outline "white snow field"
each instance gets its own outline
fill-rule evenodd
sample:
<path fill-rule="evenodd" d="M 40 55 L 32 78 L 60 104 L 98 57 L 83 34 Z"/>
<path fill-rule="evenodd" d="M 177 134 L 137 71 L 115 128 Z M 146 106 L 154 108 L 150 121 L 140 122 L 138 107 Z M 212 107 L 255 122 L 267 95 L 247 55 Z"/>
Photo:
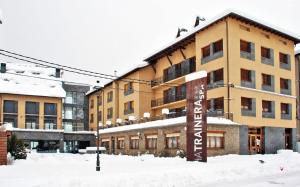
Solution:
<path fill-rule="evenodd" d="M 158 158 L 151 155 L 143 155 L 138 157 L 119 155 L 101 155 L 101 172 L 95 172 L 96 154 L 61 154 L 33 153 L 29 154 L 27 160 L 17 160 L 13 165 L 5 166 L 0 166 L 0 187 L 15 187 L 19 186 L 26 187 L 38 186 L 43 187 L 58 187 L 62 186 L 73 187 L 87 187 L 92 186 L 111 187 L 137 187 L 141 186 L 162 187 L 175 187 L 220 186 L 241 186 L 254 187 L 300 186 L 300 154 L 289 151 L 281 151 L 281 153 L 273 155 L 228 155 L 208 158 L 208 163 L 188 162 L 180 158 Z M 263 164 L 258 160 L 264 160 Z"/>

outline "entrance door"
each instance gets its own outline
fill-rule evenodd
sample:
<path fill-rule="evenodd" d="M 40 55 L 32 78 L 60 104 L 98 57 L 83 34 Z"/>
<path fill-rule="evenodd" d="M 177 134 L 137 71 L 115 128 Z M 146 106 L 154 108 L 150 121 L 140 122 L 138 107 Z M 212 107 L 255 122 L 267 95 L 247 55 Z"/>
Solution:
<path fill-rule="evenodd" d="M 256 154 L 258 152 L 257 139 L 257 135 L 249 135 L 249 146 L 250 154 Z"/>

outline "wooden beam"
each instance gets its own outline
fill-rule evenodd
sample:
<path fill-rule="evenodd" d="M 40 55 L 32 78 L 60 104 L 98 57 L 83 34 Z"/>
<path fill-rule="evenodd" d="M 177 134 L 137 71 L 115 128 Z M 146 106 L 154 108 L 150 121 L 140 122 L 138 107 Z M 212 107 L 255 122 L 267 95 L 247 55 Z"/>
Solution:
<path fill-rule="evenodd" d="M 154 65 L 155 64 L 151 64 L 151 66 L 155 74 L 156 74 L 156 69 Z"/>
<path fill-rule="evenodd" d="M 172 61 L 171 60 L 169 57 L 169 55 L 167 55 L 167 58 L 171 66 L 173 65 Z"/>
<path fill-rule="evenodd" d="M 182 48 L 180 47 L 179 49 L 184 59 L 186 60 L 186 57 L 184 53 L 183 52 Z"/>

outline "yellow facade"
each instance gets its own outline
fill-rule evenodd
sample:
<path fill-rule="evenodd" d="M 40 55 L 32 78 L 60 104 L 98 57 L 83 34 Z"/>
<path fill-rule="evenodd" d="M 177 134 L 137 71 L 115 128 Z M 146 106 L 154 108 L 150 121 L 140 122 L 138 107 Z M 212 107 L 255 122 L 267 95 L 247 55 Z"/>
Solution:
<path fill-rule="evenodd" d="M 151 106 L 151 100 L 157 100 L 164 97 L 164 91 L 171 87 L 183 84 L 185 81 L 183 76 L 151 87 L 151 86 L 139 83 L 132 83 L 135 91 L 130 95 L 124 97 L 123 90 L 126 78 L 139 79 L 150 81 L 159 80 L 164 76 L 164 70 L 189 58 L 195 57 L 196 61 L 196 71 L 204 70 L 211 72 L 223 68 L 223 79 L 224 85 L 208 90 L 208 99 L 224 97 L 224 117 L 227 117 L 238 123 L 247 125 L 251 127 L 261 127 L 268 126 L 273 127 L 296 128 L 296 102 L 294 42 L 288 39 L 264 30 L 260 27 L 256 27 L 245 22 L 242 22 L 229 16 L 211 25 L 195 34 L 193 40 L 170 53 L 151 61 L 149 65 L 145 67 L 129 73 L 120 79 L 104 87 L 100 92 L 104 91 L 104 107 L 103 124 L 106 124 L 107 118 L 106 119 L 107 108 L 114 107 L 114 114 L 111 120 L 114 125 L 117 118 L 128 119 L 128 115 L 123 115 L 124 103 L 130 101 L 134 101 L 134 113 L 129 115 L 133 115 L 138 119 L 142 118 L 144 112 L 150 112 L 152 117 L 160 116 L 163 108 L 173 109 L 185 107 L 187 103 L 185 99 L 170 103 Z M 223 52 L 221 56 L 205 63 L 201 63 L 203 55 L 201 50 L 212 43 L 222 40 L 223 44 Z M 248 41 L 255 44 L 255 60 L 246 59 L 241 57 L 240 53 L 240 40 Z M 246 116 L 241 113 L 241 97 L 255 98 L 255 116 Z M 250 88 L 241 86 L 241 69 L 251 70 L 255 72 L 255 88 Z M 273 49 L 274 57 L 274 65 L 269 65 L 261 63 L 261 47 L 265 47 Z M 262 117 L 262 100 L 271 101 L 275 103 L 274 109 L 275 117 L 271 118 Z M 262 74 L 274 75 L 274 92 L 262 90 Z M 284 53 L 290 56 L 291 69 L 287 70 L 280 67 L 279 57 L 279 53 Z M 290 95 L 281 94 L 280 83 L 280 78 L 289 79 L 291 83 L 290 87 L 292 91 Z M 286 103 L 291 105 L 291 119 L 282 119 L 281 114 L 281 103 Z M 107 91 L 113 91 L 114 95 L 113 101 L 109 103 L 106 102 Z M 90 100 L 96 96 L 97 92 L 90 95 Z"/>
<path fill-rule="evenodd" d="M 28 102 L 35 102 L 39 103 L 39 129 L 44 129 L 44 103 L 51 103 L 56 104 L 57 112 L 56 120 L 57 124 L 57 129 L 62 129 L 62 98 L 47 97 L 33 96 L 22 95 L 6 94 L 0 94 L 0 115 L 2 123 L 3 121 L 3 109 L 4 101 L 7 100 L 17 101 L 18 105 L 18 114 L 17 112 L 18 128 L 26 129 L 25 128 L 25 121 L 26 117 L 25 108 L 25 103 Z"/>

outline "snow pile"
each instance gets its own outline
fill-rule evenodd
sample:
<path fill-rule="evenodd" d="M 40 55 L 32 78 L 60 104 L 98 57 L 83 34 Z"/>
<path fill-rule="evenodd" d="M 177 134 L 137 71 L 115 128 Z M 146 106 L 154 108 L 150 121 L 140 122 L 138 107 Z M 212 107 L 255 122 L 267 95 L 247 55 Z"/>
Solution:
<path fill-rule="evenodd" d="M 55 78 L 55 68 L 49 68 L 19 63 L 6 63 L 6 69 L 7 69 L 6 73 L 0 73 L 0 93 L 16 94 L 25 95 L 41 96 L 52 97 L 65 97 L 66 94 L 62 86 L 61 78 Z"/>
<path fill-rule="evenodd" d="M 113 133 L 118 132 L 128 131 L 142 129 L 156 128 L 163 127 L 167 127 L 181 124 L 184 125 L 186 124 L 186 117 L 184 116 L 182 117 L 174 118 L 161 120 L 153 121 L 137 124 L 128 125 L 110 128 L 99 130 L 99 134 Z M 207 117 L 207 124 L 222 125 L 238 125 L 238 124 L 230 120 L 224 118 L 216 117 Z"/>
<path fill-rule="evenodd" d="M 16 160 L 12 166 L 0 166 L 0 181 L 1 187 L 10 187 L 20 186 L 27 187 L 36 186 L 51 187 L 55 186 L 74 187 L 102 186 L 107 187 L 130 187 L 134 186 L 153 187 L 182 187 L 205 186 L 220 186 L 224 187 L 241 186 L 259 186 L 263 187 L 276 186 L 299 186 L 300 166 L 300 154 L 294 153 L 286 155 L 285 153 L 272 155 L 232 155 L 213 157 L 208 158 L 208 163 L 192 162 L 188 162 L 184 159 L 178 158 L 157 158 L 151 155 L 143 155 L 138 157 L 119 155 L 100 155 L 100 172 L 95 172 L 96 164 L 96 154 L 45 154 L 31 153 L 26 160 Z M 263 164 L 258 160 L 264 160 Z"/>

